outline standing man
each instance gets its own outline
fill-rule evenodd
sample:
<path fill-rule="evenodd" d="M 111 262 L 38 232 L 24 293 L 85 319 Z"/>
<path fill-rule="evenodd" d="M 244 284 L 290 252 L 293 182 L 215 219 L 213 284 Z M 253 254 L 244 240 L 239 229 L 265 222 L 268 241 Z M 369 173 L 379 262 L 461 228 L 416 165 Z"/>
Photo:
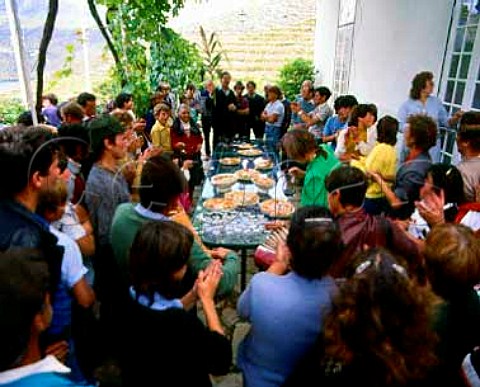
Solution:
<path fill-rule="evenodd" d="M 234 123 L 234 135 L 238 134 L 239 138 L 245 138 L 247 141 L 250 137 L 250 129 L 247 125 L 247 123 L 249 112 L 249 103 L 247 97 L 243 95 L 243 91 L 245 87 L 241 81 L 237 81 L 234 87 L 236 101 L 235 106 L 236 107 Z"/>
<path fill-rule="evenodd" d="M 91 121 L 88 128 L 89 130 L 91 150 L 95 163 L 91 170 L 86 183 L 86 204 L 90 214 L 97 246 L 101 248 L 109 244 L 110 229 L 114 213 L 117 205 L 129 201 L 130 197 L 128 185 L 120 169 L 119 161 L 126 157 L 127 147 L 125 129 L 114 116 L 105 115 Z"/>
<path fill-rule="evenodd" d="M 213 142 L 214 148 L 222 139 L 231 140 L 234 136 L 232 124 L 233 124 L 234 114 L 236 110 L 235 102 L 236 102 L 234 93 L 230 88 L 231 77 L 230 73 L 225 71 L 221 75 L 221 85 L 215 89 L 214 96 L 214 106 L 212 118 L 212 124 L 214 133 Z"/>
<path fill-rule="evenodd" d="M 39 200 L 40 195 L 55 183 L 61 174 L 58 164 L 58 145 L 53 141 L 53 136 L 50 130 L 39 127 L 12 127 L 0 131 L 0 164 L 4 167 L 0 168 L 0 180 L 2 184 L 0 188 L 0 251 L 4 251 L 14 248 L 21 248 L 38 249 L 42 252 L 49 267 L 50 274 L 55 283 L 59 282 L 63 250 L 57 243 L 57 238 L 50 233 L 48 223 L 42 218 L 35 214 Z"/>
<path fill-rule="evenodd" d="M 314 92 L 313 84 L 311 80 L 305 80 L 302 84 L 300 92 L 300 96 L 295 101 L 291 103 L 292 107 L 292 120 L 294 129 L 308 129 L 308 124 L 305 123 L 295 111 L 295 106 L 299 107 L 301 111 L 307 114 L 313 111 L 315 107 L 313 100 L 313 90 Z"/>
<path fill-rule="evenodd" d="M 96 99 L 95 95 L 85 92 L 80 94 L 77 98 L 77 103 L 81 106 L 84 113 L 84 121 L 87 122 L 93 119 L 96 115 Z"/>
<path fill-rule="evenodd" d="M 202 129 L 204 137 L 205 143 L 205 149 L 206 157 L 210 159 L 211 153 L 210 138 L 210 134 L 212 127 L 212 117 L 214 106 L 214 84 L 212 80 L 207 80 L 204 85 L 204 89 L 202 90 L 200 95 L 201 113 L 201 119 Z"/>
<path fill-rule="evenodd" d="M 246 83 L 247 93 L 246 97 L 247 97 L 249 104 L 249 114 L 247 124 L 248 130 L 252 129 L 257 140 L 262 140 L 264 136 L 265 130 L 265 122 L 261 120 L 261 115 L 266 105 L 266 101 L 263 97 L 256 93 L 256 85 L 254 81 L 250 81 Z"/>

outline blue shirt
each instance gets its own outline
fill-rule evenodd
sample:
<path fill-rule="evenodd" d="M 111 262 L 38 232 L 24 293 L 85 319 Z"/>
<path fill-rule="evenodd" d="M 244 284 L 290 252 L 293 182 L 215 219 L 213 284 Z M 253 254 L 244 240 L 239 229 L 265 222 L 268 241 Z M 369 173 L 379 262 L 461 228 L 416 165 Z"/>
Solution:
<path fill-rule="evenodd" d="M 436 122 L 439 127 L 448 127 L 448 114 L 441 100 L 434 96 L 429 96 L 426 101 L 425 105 L 419 100 L 409 99 L 403 103 L 398 112 L 398 118 L 400 125 L 399 127 L 401 132 L 403 132 L 409 116 L 417 114 L 423 114 L 429 116 Z"/>
<path fill-rule="evenodd" d="M 342 122 L 340 120 L 337 115 L 336 115 L 329 118 L 328 119 L 323 130 L 323 135 L 325 136 L 329 136 L 333 135 L 339 131 L 348 127 L 348 121 Z M 332 149 L 335 150 L 336 146 L 336 141 L 332 141 L 331 144 Z"/>
<path fill-rule="evenodd" d="M 301 97 L 297 97 L 296 101 L 300 106 L 301 110 L 303 110 L 303 112 L 308 114 L 308 113 L 312 112 L 315 108 L 315 106 L 313 102 L 313 99 L 308 101 L 305 100 Z M 297 113 L 292 113 L 292 118 L 293 124 L 303 124 L 306 128 L 306 124 L 305 124 Z"/>
<path fill-rule="evenodd" d="M 251 322 L 251 328 L 249 334 L 239 345 L 237 364 L 243 372 L 246 387 L 267 387 L 280 386 L 286 379 L 297 363 L 313 345 L 321 330 L 325 316 L 330 311 L 332 296 L 336 286 L 332 277 L 325 277 L 321 279 L 309 280 L 293 272 L 281 276 L 265 272 L 254 275 L 249 285 L 240 297 L 237 307 L 239 315 Z"/>

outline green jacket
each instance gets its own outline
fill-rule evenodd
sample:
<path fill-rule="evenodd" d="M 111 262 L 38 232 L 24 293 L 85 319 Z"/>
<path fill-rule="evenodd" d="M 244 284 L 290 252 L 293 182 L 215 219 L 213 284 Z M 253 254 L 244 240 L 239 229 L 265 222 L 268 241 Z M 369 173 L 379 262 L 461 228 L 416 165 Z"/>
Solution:
<path fill-rule="evenodd" d="M 340 163 L 329 146 L 322 145 L 320 146 L 327 154 L 326 160 L 322 155 L 317 155 L 315 159 L 308 164 L 301 195 L 301 206 L 307 206 L 314 205 L 328 207 L 328 193 L 325 186 L 325 181 L 331 170 L 340 165 Z"/>
<path fill-rule="evenodd" d="M 138 229 L 146 222 L 152 220 L 141 215 L 135 211 L 135 205 L 131 203 L 125 203 L 118 206 L 115 213 L 111 229 L 111 242 L 115 258 L 119 265 L 122 274 L 126 279 L 128 270 L 128 254 Z M 224 295 L 230 293 L 234 288 L 236 284 L 239 272 L 239 260 L 237 255 L 232 252 L 227 255 L 223 265 L 223 275 L 217 290 L 217 295 Z M 193 242 L 189 264 L 195 275 L 201 270 L 206 268 L 212 259 L 201 247 L 196 241 Z"/>

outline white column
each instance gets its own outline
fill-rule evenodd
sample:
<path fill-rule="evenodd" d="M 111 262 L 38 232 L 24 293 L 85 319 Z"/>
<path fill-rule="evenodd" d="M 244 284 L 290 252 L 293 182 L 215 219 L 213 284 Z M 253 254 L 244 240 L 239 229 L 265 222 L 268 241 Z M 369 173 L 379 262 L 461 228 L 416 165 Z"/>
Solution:
<path fill-rule="evenodd" d="M 29 74 L 28 64 L 23 39 L 18 12 L 18 8 L 15 0 L 6 0 L 6 11 L 9 22 L 12 43 L 14 50 L 17 70 L 22 92 L 23 101 L 26 106 L 28 106 L 31 112 L 34 125 L 38 125 L 38 122 Z"/>

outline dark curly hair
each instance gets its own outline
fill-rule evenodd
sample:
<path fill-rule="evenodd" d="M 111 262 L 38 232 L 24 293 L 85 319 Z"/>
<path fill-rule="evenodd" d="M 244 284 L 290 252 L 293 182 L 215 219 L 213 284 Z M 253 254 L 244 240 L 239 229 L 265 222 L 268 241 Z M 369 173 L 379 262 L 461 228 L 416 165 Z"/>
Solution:
<path fill-rule="evenodd" d="M 420 94 L 422 90 L 426 87 L 427 81 L 431 81 L 434 77 L 432 72 L 427 71 L 423 71 L 415 75 L 415 77 L 413 78 L 411 87 L 410 92 L 410 98 L 416 100 L 420 99 Z"/>
<path fill-rule="evenodd" d="M 408 125 L 409 123 L 409 132 L 411 137 L 413 137 L 414 141 L 416 147 L 422 149 L 423 151 L 427 151 L 436 144 L 437 134 L 437 125 L 434 120 L 430 117 L 426 115 L 420 114 L 410 116 L 407 120 Z"/>
<path fill-rule="evenodd" d="M 432 332 L 430 324 L 432 313 L 431 305 L 435 296 L 425 288 L 420 286 L 407 275 L 407 271 L 387 250 L 373 249 L 359 255 L 349 270 L 350 274 L 334 299 L 333 308 L 326 320 L 324 333 L 325 351 L 324 365 L 332 362 L 345 369 L 350 369 L 360 373 L 365 385 L 374 386 L 405 386 L 413 381 L 420 381 L 427 376 L 429 369 L 436 364 L 435 349 L 436 337 Z"/>

